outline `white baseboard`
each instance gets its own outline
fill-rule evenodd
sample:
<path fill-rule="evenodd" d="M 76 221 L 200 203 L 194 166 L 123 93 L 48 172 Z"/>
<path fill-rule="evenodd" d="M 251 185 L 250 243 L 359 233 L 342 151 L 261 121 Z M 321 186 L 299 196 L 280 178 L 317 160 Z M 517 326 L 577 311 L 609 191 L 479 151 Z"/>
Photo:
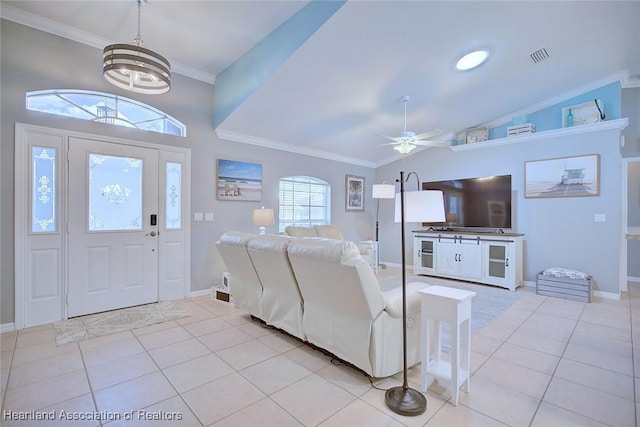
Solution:
<path fill-rule="evenodd" d="M 1 324 L 0 327 L 0 333 L 5 333 L 15 331 L 15 323 L 7 323 L 5 324 Z"/>
<path fill-rule="evenodd" d="M 400 263 L 384 262 L 380 261 L 381 266 L 382 265 L 385 265 L 389 267 L 400 268 L 401 266 L 401 264 Z"/>
<path fill-rule="evenodd" d="M 205 290 L 192 291 L 190 292 L 188 297 L 191 298 L 193 298 L 205 296 L 210 297 L 211 295 L 211 289 L 203 289 Z"/>
<path fill-rule="evenodd" d="M 594 297 L 599 297 L 603 299 L 614 300 L 620 300 L 620 294 L 618 293 L 605 292 L 597 291 L 593 291 L 592 293 Z"/>

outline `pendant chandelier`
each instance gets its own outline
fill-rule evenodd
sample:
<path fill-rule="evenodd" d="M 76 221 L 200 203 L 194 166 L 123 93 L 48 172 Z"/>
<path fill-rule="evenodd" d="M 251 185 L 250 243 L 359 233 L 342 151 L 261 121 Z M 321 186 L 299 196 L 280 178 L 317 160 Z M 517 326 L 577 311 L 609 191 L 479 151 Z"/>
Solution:
<path fill-rule="evenodd" d="M 170 83 L 171 75 L 170 64 L 167 59 L 155 52 L 144 47 L 144 43 L 140 35 L 140 12 L 141 6 L 146 4 L 147 0 L 133 0 L 138 6 L 138 20 L 137 35 L 132 44 L 114 44 L 106 46 L 103 50 L 103 73 L 106 80 L 117 87 L 139 93 L 148 94 L 162 94 L 168 92 L 171 88 Z"/>

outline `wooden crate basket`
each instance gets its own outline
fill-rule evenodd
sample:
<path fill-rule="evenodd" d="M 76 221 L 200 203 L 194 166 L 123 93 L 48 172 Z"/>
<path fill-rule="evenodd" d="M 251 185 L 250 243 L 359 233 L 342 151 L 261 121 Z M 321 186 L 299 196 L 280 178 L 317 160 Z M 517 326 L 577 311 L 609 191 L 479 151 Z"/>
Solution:
<path fill-rule="evenodd" d="M 566 277 L 560 277 L 548 275 L 543 275 L 542 272 L 537 275 L 536 288 L 536 294 L 585 302 L 591 302 L 592 296 L 592 277 L 588 275 L 586 279 L 573 279 Z"/>

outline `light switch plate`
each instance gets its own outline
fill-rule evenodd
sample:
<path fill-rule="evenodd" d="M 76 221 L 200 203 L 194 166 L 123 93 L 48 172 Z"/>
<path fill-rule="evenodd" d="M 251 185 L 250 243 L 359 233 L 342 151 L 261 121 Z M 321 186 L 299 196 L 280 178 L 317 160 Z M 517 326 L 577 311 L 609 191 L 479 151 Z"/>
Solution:
<path fill-rule="evenodd" d="M 197 212 L 195 213 L 194 214 L 194 221 L 199 222 L 203 221 L 203 213 Z"/>
<path fill-rule="evenodd" d="M 606 222 L 606 214 L 595 214 L 594 217 L 594 222 L 602 222 L 602 223 Z"/>
<path fill-rule="evenodd" d="M 208 212 L 206 213 L 205 214 L 205 221 L 214 221 L 214 213 Z"/>

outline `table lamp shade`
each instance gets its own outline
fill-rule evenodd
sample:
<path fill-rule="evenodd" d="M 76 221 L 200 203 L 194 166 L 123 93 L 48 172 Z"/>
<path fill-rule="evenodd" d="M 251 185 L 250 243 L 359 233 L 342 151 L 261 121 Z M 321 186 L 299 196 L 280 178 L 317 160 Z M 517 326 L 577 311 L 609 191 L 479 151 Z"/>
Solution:
<path fill-rule="evenodd" d="M 374 184 L 372 187 L 372 199 L 394 199 L 396 191 L 395 185 L 389 184 Z"/>
<path fill-rule="evenodd" d="M 404 220 L 406 223 L 417 222 L 446 222 L 445 216 L 443 192 L 439 190 L 425 190 L 423 191 L 415 191 L 405 192 L 405 211 Z M 395 222 L 401 222 L 401 214 L 400 201 L 401 193 L 395 194 Z"/>
<path fill-rule="evenodd" d="M 263 208 L 259 209 L 253 209 L 253 215 L 252 220 L 254 226 L 270 226 L 275 224 L 274 214 L 273 209 L 268 209 Z"/>

